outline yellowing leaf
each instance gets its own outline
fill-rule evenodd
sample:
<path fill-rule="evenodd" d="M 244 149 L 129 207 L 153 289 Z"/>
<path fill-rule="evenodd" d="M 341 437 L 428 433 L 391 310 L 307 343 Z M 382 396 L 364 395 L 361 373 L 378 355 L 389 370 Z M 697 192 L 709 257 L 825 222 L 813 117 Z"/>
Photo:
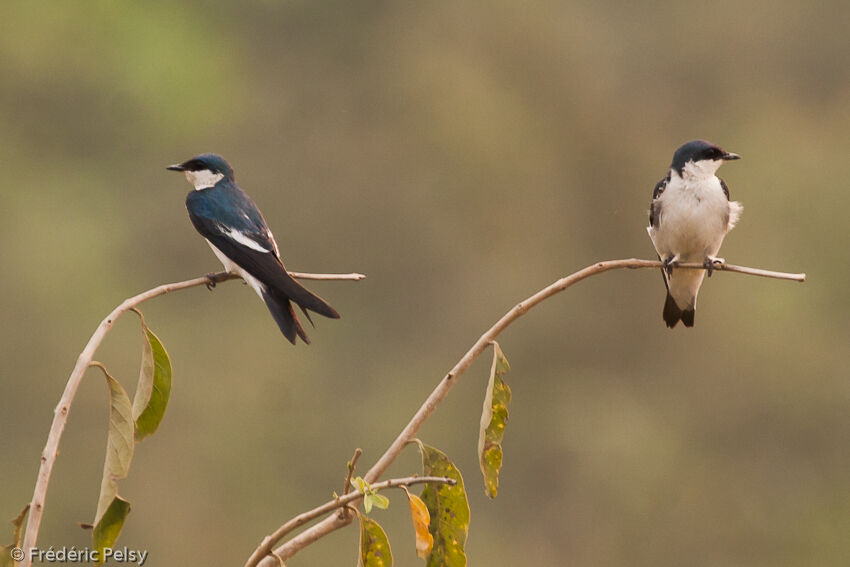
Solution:
<path fill-rule="evenodd" d="M 493 342 L 494 355 L 482 413 L 478 447 L 480 467 L 484 477 L 485 491 L 490 498 L 495 498 L 498 492 L 499 473 L 502 463 L 503 454 L 501 445 L 508 416 L 508 405 L 511 399 L 511 391 L 507 384 L 503 381 L 502 376 L 508 372 L 510 368 L 509 364 L 498 344 Z"/>
<path fill-rule="evenodd" d="M 24 522 L 31 504 L 27 504 L 21 511 L 17 517 L 11 521 L 14 527 L 13 534 L 13 540 L 12 544 L 15 546 L 20 546 L 24 535 L 22 534 Z"/>
<path fill-rule="evenodd" d="M 127 476 L 134 451 L 134 422 L 129 398 L 120 383 L 109 374 L 103 366 L 98 364 L 105 376 L 109 390 L 110 401 L 109 426 L 106 455 L 100 493 L 93 531 L 93 547 L 101 551 L 106 547 L 111 547 L 117 538 L 130 507 L 129 503 L 117 495 L 117 481 Z"/>
<path fill-rule="evenodd" d="M 424 559 L 428 556 L 432 549 L 434 541 L 433 535 L 429 532 L 430 520 L 430 515 L 427 507 L 423 501 L 417 496 L 411 493 L 405 488 L 411 511 L 411 515 L 415 531 L 417 556 Z"/>
<path fill-rule="evenodd" d="M 139 441 L 155 432 L 163 418 L 170 396 L 172 381 L 172 368 L 169 356 L 158 337 L 149 329 L 141 312 L 136 311 L 140 318 L 144 340 L 142 360 L 139 379 L 133 402 L 133 416 L 135 423 L 135 439 Z"/>
<path fill-rule="evenodd" d="M 29 503 L 22 510 L 16 518 L 11 521 L 14 527 L 12 542 L 9 546 L 0 546 L 0 567 L 15 567 L 19 564 L 16 560 L 20 551 L 23 536 L 22 532 L 24 520 L 29 509 Z"/>
<path fill-rule="evenodd" d="M 385 532 L 377 522 L 372 519 L 358 513 L 358 517 L 360 524 L 360 554 L 358 563 L 359 567 L 392 567 L 393 560 L 388 539 Z"/>
<path fill-rule="evenodd" d="M 426 567 L 465 567 L 466 563 L 465 546 L 470 518 L 470 511 L 461 473 L 445 454 L 417 440 L 423 460 L 423 475 L 453 478 L 457 483 L 453 486 L 446 484 L 426 484 L 421 497 L 427 508 L 431 519 L 429 531 L 433 538 L 433 547 L 426 560 Z"/>
<path fill-rule="evenodd" d="M 120 383 L 108 373 L 104 367 L 100 366 L 105 376 L 109 390 L 110 399 L 109 424 L 106 455 L 100 495 L 95 521 L 95 526 L 112 503 L 117 493 L 117 486 L 116 481 L 125 478 L 128 474 L 134 451 L 134 425 L 129 398 Z"/>

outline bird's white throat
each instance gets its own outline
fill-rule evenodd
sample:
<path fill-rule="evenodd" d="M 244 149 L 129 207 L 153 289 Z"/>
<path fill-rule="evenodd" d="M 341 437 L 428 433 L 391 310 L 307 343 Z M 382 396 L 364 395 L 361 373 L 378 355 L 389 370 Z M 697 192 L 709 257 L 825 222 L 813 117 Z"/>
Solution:
<path fill-rule="evenodd" d="M 213 187 L 222 179 L 224 178 L 224 174 L 214 172 L 208 169 L 193 171 L 185 171 L 185 175 L 188 181 L 193 185 L 195 190 L 200 190 Z"/>
<path fill-rule="evenodd" d="M 688 161 L 683 168 L 683 177 L 689 176 L 695 179 L 709 179 L 715 176 L 715 174 L 721 165 L 724 163 L 723 160 L 714 160 L 704 159 L 706 160 L 692 161 Z"/>

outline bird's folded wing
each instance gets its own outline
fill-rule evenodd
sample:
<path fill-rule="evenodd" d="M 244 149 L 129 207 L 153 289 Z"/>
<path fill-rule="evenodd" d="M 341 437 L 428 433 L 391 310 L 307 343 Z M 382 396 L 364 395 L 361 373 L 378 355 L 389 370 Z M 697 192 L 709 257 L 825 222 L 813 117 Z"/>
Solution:
<path fill-rule="evenodd" d="M 257 230 L 231 228 L 207 217 L 189 213 L 195 227 L 207 240 L 232 261 L 266 286 L 299 304 L 303 307 L 330 318 L 338 318 L 339 314 L 322 299 L 299 284 L 288 273 L 277 255 L 277 248 L 268 230 L 263 227 Z"/>

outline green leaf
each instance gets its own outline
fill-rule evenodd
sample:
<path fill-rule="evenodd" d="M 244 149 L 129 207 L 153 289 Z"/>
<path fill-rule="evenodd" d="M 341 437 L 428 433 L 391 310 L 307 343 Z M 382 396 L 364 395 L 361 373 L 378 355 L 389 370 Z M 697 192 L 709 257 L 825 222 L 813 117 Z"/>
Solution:
<path fill-rule="evenodd" d="M 387 509 L 389 505 L 389 499 L 385 496 L 376 492 L 372 493 L 369 496 L 374 506 L 380 509 Z"/>
<path fill-rule="evenodd" d="M 133 416 L 135 423 L 135 437 L 138 442 L 156 431 L 164 415 L 170 397 L 172 382 L 172 366 L 167 352 L 158 337 L 149 329 L 140 311 L 136 311 L 140 318 L 144 343 L 140 374 L 133 402 Z"/>
<path fill-rule="evenodd" d="M 358 567 L 392 567 L 393 561 L 389 542 L 385 532 L 378 523 L 374 520 L 358 513 L 358 517 L 360 524 L 360 553 Z"/>
<path fill-rule="evenodd" d="M 108 385 L 110 398 L 109 427 L 105 462 L 93 533 L 93 547 L 101 550 L 105 547 L 111 547 L 120 532 L 129 509 L 129 503 L 117 495 L 117 481 L 125 478 L 128 474 L 134 451 L 134 422 L 132 418 L 132 410 L 129 398 L 124 389 L 116 379 L 112 377 L 102 365 L 95 363 L 103 372 Z"/>
<path fill-rule="evenodd" d="M 455 486 L 444 484 L 426 484 L 421 497 L 429 512 L 431 520 L 429 530 L 434 539 L 433 547 L 426 560 L 426 567 L 466 567 L 466 556 L 464 551 L 470 519 L 470 511 L 461 473 L 445 454 L 417 440 L 421 452 L 423 463 L 423 475 L 447 477 L 456 480 Z"/>
<path fill-rule="evenodd" d="M 105 548 L 112 547 L 119 536 L 126 518 L 130 510 L 130 503 L 116 495 L 111 502 L 100 519 L 95 525 L 92 533 L 93 543 L 93 548 L 98 551 L 98 557 L 102 559 L 96 564 L 102 564 L 103 553 Z"/>
<path fill-rule="evenodd" d="M 507 384 L 503 381 L 502 376 L 510 370 L 509 364 L 498 344 L 494 340 L 493 345 L 494 355 L 488 384 L 483 406 L 479 436 L 478 448 L 480 467 L 484 477 L 485 491 L 490 498 L 495 498 L 498 492 L 499 474 L 503 459 L 502 442 L 508 416 L 508 405 L 511 399 L 511 391 Z"/>
<path fill-rule="evenodd" d="M 28 503 L 22 510 L 16 518 L 11 521 L 14 527 L 12 542 L 9 546 L 0 546 L 0 567 L 16 567 L 17 563 L 14 558 L 20 551 L 23 535 L 23 526 L 29 507 Z"/>
<path fill-rule="evenodd" d="M 364 494 L 363 503 L 365 514 L 371 513 L 373 505 L 381 509 L 387 509 L 389 505 L 389 499 L 375 491 L 363 478 L 359 476 L 353 479 L 353 483 L 360 493 Z"/>

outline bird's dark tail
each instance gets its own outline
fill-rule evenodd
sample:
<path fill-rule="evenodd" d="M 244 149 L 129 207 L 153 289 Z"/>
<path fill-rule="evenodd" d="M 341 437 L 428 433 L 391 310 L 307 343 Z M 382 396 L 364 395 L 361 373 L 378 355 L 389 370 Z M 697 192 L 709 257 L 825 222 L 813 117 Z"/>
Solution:
<path fill-rule="evenodd" d="M 679 308 L 672 296 L 668 291 L 663 311 L 663 318 L 666 324 L 670 328 L 674 328 L 680 319 L 686 327 L 693 327 L 694 323 L 695 310 L 694 308 L 683 310 Z"/>
<path fill-rule="evenodd" d="M 308 290 L 296 281 L 286 272 L 282 272 L 269 287 L 277 296 L 283 296 L 291 300 L 297 304 L 304 310 L 309 310 L 329 318 L 340 318 L 338 312 L 317 295 Z"/>
<path fill-rule="evenodd" d="M 296 336 L 300 337 L 306 344 L 310 344 L 310 340 L 294 311 L 293 306 L 288 297 L 283 296 L 268 288 L 263 291 L 262 297 L 271 314 L 278 325 L 283 335 L 294 345 L 296 342 Z"/>
<path fill-rule="evenodd" d="M 338 312 L 319 297 L 302 286 L 287 273 L 282 271 L 279 277 L 274 281 L 274 285 L 266 285 L 262 297 L 284 336 L 292 343 L 296 343 L 296 336 L 300 337 L 308 345 L 310 340 L 303 328 L 294 310 L 293 302 L 301 308 L 308 320 L 312 323 L 308 310 L 312 311 L 329 318 L 340 318 Z"/>

